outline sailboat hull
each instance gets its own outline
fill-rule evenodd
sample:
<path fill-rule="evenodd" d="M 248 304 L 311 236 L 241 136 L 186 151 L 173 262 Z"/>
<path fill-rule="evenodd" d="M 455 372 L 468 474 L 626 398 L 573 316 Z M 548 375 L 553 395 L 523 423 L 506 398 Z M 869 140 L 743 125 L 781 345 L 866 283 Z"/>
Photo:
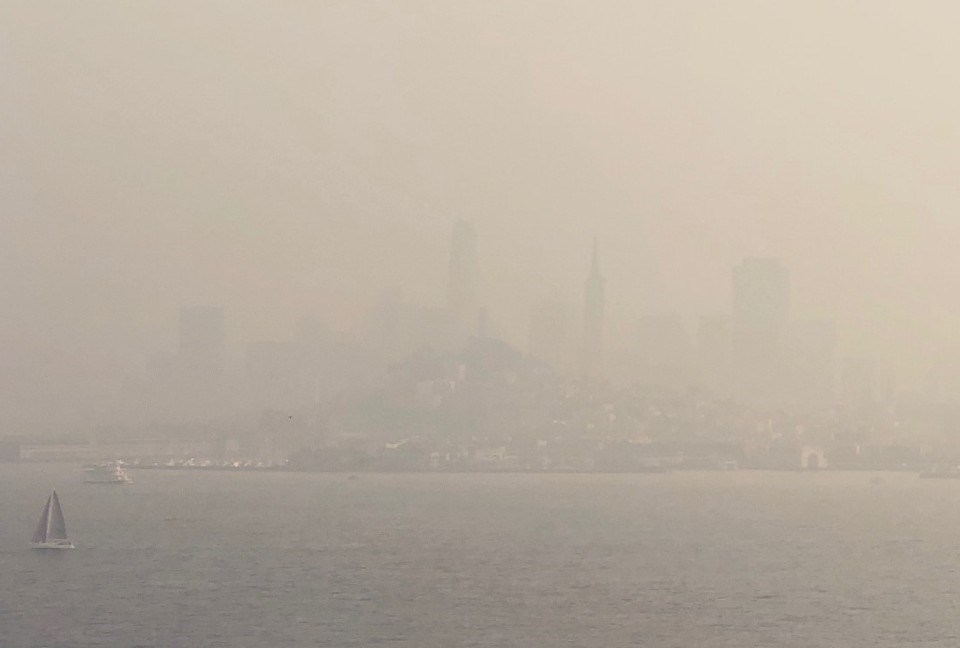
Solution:
<path fill-rule="evenodd" d="M 31 549 L 40 550 L 57 550 L 76 549 L 72 542 L 68 541 L 50 541 L 48 542 L 37 542 L 30 545 Z"/>

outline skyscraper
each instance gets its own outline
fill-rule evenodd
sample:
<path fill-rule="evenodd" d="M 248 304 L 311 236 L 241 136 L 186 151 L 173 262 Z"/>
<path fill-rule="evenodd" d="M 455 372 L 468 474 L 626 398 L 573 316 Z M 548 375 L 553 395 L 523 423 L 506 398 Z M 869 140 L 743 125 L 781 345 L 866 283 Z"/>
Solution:
<path fill-rule="evenodd" d="M 585 284 L 584 297 L 584 328 L 583 371 L 584 377 L 589 380 L 601 378 L 603 373 L 603 339 L 605 300 L 604 278 L 600 275 L 599 264 L 598 245 L 595 238 L 592 255 L 591 270 Z"/>
<path fill-rule="evenodd" d="M 455 315 L 462 332 L 474 332 L 478 326 L 479 310 L 477 302 L 478 274 L 477 232 L 471 222 L 462 220 L 455 223 L 452 233 L 449 266 L 449 278 L 447 300 L 447 306 Z"/>

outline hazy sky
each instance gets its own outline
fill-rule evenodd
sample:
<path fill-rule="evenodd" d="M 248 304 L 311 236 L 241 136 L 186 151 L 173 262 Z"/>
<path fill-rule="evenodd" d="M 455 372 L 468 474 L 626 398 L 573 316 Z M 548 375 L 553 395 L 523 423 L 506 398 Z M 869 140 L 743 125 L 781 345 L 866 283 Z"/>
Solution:
<path fill-rule="evenodd" d="M 578 305 L 593 236 L 599 237 L 614 337 L 643 313 L 677 309 L 687 316 L 728 310 L 730 267 L 745 255 L 777 255 L 792 271 L 795 316 L 836 316 L 846 352 L 878 354 L 912 381 L 935 349 L 960 347 L 960 307 L 950 279 L 960 276 L 959 91 L 951 68 L 960 55 L 960 5 L 950 2 L 550 1 L 254 2 L 47 2 L 27 0 L 0 5 L 0 288 L 5 312 L 0 325 L 0 404 L 18 420 L 44 415 L 50 403 L 93 404 L 153 352 L 173 348 L 177 308 L 194 302 L 224 305 L 237 343 L 288 335 L 304 314 L 347 327 L 388 287 L 426 305 L 443 301 L 448 233 L 455 218 L 474 219 L 480 235 L 484 301 L 512 337 L 524 341 L 530 301 L 553 296 Z"/>

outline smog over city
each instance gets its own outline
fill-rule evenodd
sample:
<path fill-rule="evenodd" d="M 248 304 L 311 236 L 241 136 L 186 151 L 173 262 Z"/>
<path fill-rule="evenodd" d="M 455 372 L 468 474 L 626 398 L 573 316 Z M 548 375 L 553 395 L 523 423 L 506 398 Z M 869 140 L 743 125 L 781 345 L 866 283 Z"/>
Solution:
<path fill-rule="evenodd" d="M 960 95 L 950 67 L 960 56 L 960 6 L 950 2 L 525 1 L 0 2 L 0 299 L 0 587 L 0 627 L 13 646 L 90 645 L 401 645 L 899 646 L 909 639 L 947 646 L 958 629 L 947 600 L 960 525 L 952 512 L 960 476 L 960 301 L 951 296 L 960 268 Z M 24 553 L 42 508 L 38 552 Z M 45 556 L 54 541 L 78 547 L 68 555 Z M 74 585 L 48 595 L 49 581 L 65 578 Z M 133 568 L 136 585 L 110 581 Z"/>

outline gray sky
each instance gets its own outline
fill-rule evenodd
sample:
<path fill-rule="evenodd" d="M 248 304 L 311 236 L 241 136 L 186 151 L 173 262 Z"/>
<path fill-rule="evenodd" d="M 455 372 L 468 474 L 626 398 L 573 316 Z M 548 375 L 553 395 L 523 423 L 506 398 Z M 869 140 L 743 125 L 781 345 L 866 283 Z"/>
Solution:
<path fill-rule="evenodd" d="M 876 354 L 912 382 L 937 348 L 960 348 L 960 302 L 951 296 L 952 277 L 960 276 L 958 197 L 960 96 L 950 65 L 960 57 L 959 7 L 953 2 L 806 2 L 550 1 L 260 2 L 25 2 L 0 6 L 0 284 L 5 314 L 0 323 L 0 404 L 15 421 L 96 404 L 124 370 L 136 370 L 148 354 L 173 347 L 178 307 L 205 302 L 227 307 L 236 342 L 288 335 L 304 314 L 349 327 L 385 287 L 397 287 L 413 301 L 438 304 L 443 300 L 448 231 L 455 218 L 473 218 L 480 234 L 484 300 L 514 340 L 524 341 L 530 301 L 553 296 L 578 304 L 593 235 L 600 238 L 614 340 L 625 335 L 638 315 L 667 309 L 692 314 L 728 310 L 730 267 L 745 255 L 778 255 L 792 270 L 795 316 L 836 316 L 846 352 Z"/>

